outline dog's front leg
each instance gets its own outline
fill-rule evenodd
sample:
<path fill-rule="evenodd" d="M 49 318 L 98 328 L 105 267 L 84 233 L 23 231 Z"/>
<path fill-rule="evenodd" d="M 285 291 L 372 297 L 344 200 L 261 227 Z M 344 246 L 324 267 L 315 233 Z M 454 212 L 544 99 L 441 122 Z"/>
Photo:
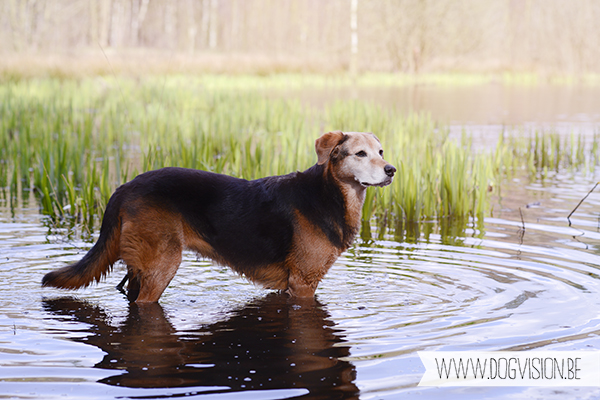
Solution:
<path fill-rule="evenodd" d="M 288 288 L 284 291 L 291 297 L 310 298 L 314 297 L 315 292 L 319 282 L 311 282 L 307 281 L 304 277 L 291 273 L 288 282 Z"/>

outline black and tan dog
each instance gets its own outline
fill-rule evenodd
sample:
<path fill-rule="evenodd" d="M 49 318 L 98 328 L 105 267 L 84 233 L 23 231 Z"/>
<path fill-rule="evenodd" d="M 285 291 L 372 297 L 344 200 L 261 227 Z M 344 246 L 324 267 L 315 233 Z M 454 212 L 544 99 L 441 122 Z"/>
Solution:
<path fill-rule="evenodd" d="M 372 133 L 330 132 L 316 140 L 317 164 L 305 171 L 249 181 L 215 173 L 181 168 L 165 168 L 145 173 L 118 188 L 108 202 L 97 242 L 79 262 L 45 274 L 42 285 L 70 289 L 80 288 L 101 279 L 119 259 L 127 265 L 128 299 L 138 302 L 156 302 L 175 275 L 182 259 L 182 250 L 189 249 L 224 265 L 267 288 L 283 290 L 292 296 L 312 297 L 320 281 L 341 253 L 350 246 L 359 228 L 366 187 L 391 184 L 396 169 L 383 159 L 383 151 L 379 140 Z"/>

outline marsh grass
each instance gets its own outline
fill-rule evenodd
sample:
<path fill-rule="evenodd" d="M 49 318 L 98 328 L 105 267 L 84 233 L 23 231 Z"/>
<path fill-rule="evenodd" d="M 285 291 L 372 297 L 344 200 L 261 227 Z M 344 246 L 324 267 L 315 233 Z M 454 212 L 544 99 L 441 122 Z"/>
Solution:
<path fill-rule="evenodd" d="M 587 137 L 580 133 L 560 134 L 556 132 L 535 130 L 528 132 L 519 130 L 501 135 L 494 154 L 495 168 L 508 174 L 515 171 L 524 170 L 527 174 L 530 180 L 545 179 L 554 174 L 564 171 L 591 173 L 600 163 L 600 130 Z"/>
<path fill-rule="evenodd" d="M 195 168 L 251 179 L 306 169 L 315 163 L 314 140 L 321 133 L 332 130 L 369 131 L 376 133 L 384 144 L 387 159 L 398 168 L 396 180 L 387 188 L 369 188 L 364 208 L 362 236 L 365 240 L 391 233 L 403 240 L 418 238 L 422 230 L 437 226 L 442 235 L 461 236 L 467 225 L 478 225 L 489 210 L 490 194 L 506 174 L 522 168 L 537 176 L 561 168 L 590 168 L 599 162 L 597 137 L 590 146 L 580 137 L 563 138 L 555 134 L 503 135 L 496 148 L 482 153 L 472 151 L 468 137 L 458 142 L 450 140 L 448 131 L 423 114 L 400 115 L 392 109 L 357 100 L 331 102 L 318 109 L 291 99 L 271 98 L 256 88 L 258 83 L 249 81 L 246 90 L 239 90 L 240 83 L 223 78 L 209 85 L 204 81 L 175 76 L 143 79 L 99 78 L 78 80 L 34 79 L 0 84 L 0 185 L 5 195 L 18 196 L 29 189 L 35 192 L 42 212 L 55 225 L 81 228 L 87 234 L 94 231 L 110 196 L 116 187 L 143 171 L 168 166 Z"/>

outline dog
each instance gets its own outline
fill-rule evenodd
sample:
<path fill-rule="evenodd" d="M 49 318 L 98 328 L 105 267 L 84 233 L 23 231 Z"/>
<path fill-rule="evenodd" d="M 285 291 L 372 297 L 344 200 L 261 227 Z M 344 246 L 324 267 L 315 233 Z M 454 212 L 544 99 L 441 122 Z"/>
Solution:
<path fill-rule="evenodd" d="M 382 147 L 378 138 L 372 133 L 334 131 L 324 134 L 315 141 L 317 163 L 305 171 L 264 178 L 250 181 L 216 173 L 190 169 L 171 167 L 146 172 L 117 188 L 109 200 L 102 221 L 98 241 L 80 261 L 48 273 L 43 278 L 41 285 L 69 289 L 85 287 L 109 273 L 114 263 L 121 259 L 127 266 L 127 296 L 129 301 L 138 303 L 157 302 L 175 274 L 182 260 L 182 250 L 188 249 L 229 267 L 250 280 L 267 288 L 283 291 L 293 297 L 313 297 L 319 283 L 342 252 L 350 246 L 360 227 L 361 213 L 367 187 L 390 185 L 397 169 L 384 160 Z"/>

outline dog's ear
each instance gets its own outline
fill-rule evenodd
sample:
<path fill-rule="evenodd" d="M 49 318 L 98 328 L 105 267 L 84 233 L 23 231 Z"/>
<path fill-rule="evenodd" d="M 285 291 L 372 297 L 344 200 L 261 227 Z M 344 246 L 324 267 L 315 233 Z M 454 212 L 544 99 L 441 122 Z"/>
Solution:
<path fill-rule="evenodd" d="M 318 158 L 317 164 L 321 165 L 325 163 L 328 159 L 332 150 L 343 140 L 345 135 L 340 131 L 335 131 L 324 134 L 316 140 L 315 144 L 315 148 Z"/>

